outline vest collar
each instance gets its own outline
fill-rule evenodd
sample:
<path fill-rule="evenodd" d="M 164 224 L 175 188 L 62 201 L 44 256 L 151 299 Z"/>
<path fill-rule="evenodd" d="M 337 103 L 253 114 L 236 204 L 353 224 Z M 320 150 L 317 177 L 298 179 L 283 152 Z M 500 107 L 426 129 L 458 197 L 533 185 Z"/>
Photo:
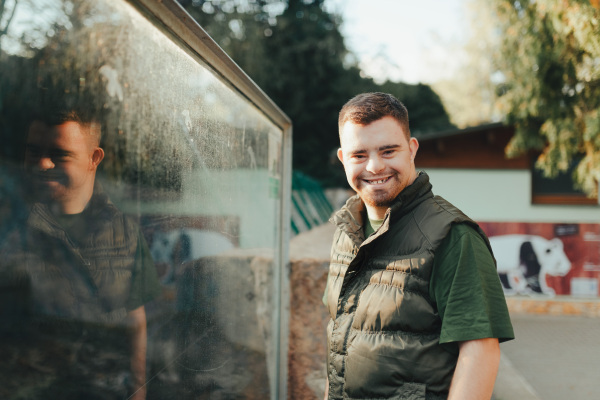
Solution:
<path fill-rule="evenodd" d="M 348 199 L 343 207 L 331 217 L 329 221 L 344 231 L 358 247 L 364 240 L 364 231 L 363 227 L 366 216 L 366 209 L 363 202 L 357 194 Z"/>
<path fill-rule="evenodd" d="M 400 193 L 386 212 L 383 223 L 377 232 L 366 240 L 365 240 L 363 227 L 366 219 L 366 209 L 364 204 L 357 194 L 352 196 L 340 210 L 334 214 L 330 221 L 344 231 L 358 246 L 367 244 L 377 237 L 386 232 L 389 228 L 390 221 L 397 219 L 413 210 L 420 203 L 427 198 L 433 197 L 432 188 L 427 173 L 420 171 L 412 184 L 407 187 Z"/>
<path fill-rule="evenodd" d="M 117 210 L 110 200 L 100 184 L 96 183 L 94 188 L 94 192 L 90 201 L 83 212 L 87 213 L 91 230 L 95 229 L 97 224 L 111 219 L 117 212 Z M 41 231 L 49 235 L 57 237 L 64 240 L 66 236 L 62 227 L 58 223 L 47 205 L 42 203 L 33 203 L 30 214 L 28 218 L 28 225 Z"/>
<path fill-rule="evenodd" d="M 395 219 L 410 212 L 425 199 L 433 197 L 432 186 L 429 180 L 427 173 L 420 171 L 413 183 L 404 189 L 397 197 L 386 213 L 390 215 L 390 219 Z"/>

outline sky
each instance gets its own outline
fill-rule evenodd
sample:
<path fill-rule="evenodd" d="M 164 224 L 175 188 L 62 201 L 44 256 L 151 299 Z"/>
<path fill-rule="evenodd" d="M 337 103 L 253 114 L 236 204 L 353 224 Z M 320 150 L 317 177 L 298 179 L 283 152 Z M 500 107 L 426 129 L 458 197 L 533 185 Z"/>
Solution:
<path fill-rule="evenodd" d="M 346 40 L 346 46 L 357 56 L 361 69 L 369 76 L 380 82 L 387 79 L 409 83 L 433 83 L 439 80 L 451 78 L 455 70 L 460 67 L 459 47 L 468 37 L 469 23 L 465 9 L 465 0 L 327 0 L 325 4 L 328 10 L 342 15 L 343 21 L 341 30 Z"/>
<path fill-rule="evenodd" d="M 425 83 L 432 84 L 437 81 L 450 78 L 460 66 L 460 46 L 468 37 L 467 29 L 470 23 L 466 17 L 465 4 L 467 0 L 326 0 L 325 5 L 328 11 L 340 14 L 343 20 L 341 29 L 346 41 L 346 45 L 357 58 L 359 65 L 365 74 L 380 82 L 386 79 L 411 83 Z M 37 17 L 34 15 L 28 15 L 29 20 Z M 26 11 L 22 7 L 16 11 Z M 23 17 L 20 12 L 16 17 Z"/>

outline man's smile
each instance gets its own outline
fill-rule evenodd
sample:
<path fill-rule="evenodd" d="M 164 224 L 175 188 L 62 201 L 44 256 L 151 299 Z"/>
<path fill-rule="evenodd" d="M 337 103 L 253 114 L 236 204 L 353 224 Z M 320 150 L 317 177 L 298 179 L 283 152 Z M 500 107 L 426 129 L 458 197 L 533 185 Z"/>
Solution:
<path fill-rule="evenodd" d="M 43 173 L 38 172 L 36 173 L 32 173 L 31 176 L 36 182 L 58 182 L 63 180 L 64 178 L 62 174 L 55 173 L 41 172 Z"/>
<path fill-rule="evenodd" d="M 391 179 L 391 176 L 388 176 L 388 177 L 372 179 L 363 179 L 364 182 L 370 185 L 383 184 L 387 182 Z"/>

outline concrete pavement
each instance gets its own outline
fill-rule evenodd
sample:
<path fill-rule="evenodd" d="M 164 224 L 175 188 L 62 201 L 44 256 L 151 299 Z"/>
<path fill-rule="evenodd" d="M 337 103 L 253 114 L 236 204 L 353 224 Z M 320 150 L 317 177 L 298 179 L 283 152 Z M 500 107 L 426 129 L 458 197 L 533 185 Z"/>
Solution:
<path fill-rule="evenodd" d="M 525 298 L 521 299 L 508 299 L 516 340 L 501 344 L 502 358 L 499 372 L 494 391 L 494 400 L 557 400 L 600 399 L 600 321 L 595 312 L 600 304 L 598 300 L 583 301 L 569 298 L 547 300 Z M 563 304 L 561 308 L 556 307 L 557 302 Z M 525 308 L 522 303 L 530 304 Z"/>

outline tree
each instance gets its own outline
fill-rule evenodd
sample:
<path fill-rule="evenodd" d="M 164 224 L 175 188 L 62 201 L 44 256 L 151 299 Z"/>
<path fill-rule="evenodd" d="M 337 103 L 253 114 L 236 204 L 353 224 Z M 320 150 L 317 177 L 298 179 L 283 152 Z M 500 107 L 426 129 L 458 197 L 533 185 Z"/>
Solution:
<path fill-rule="evenodd" d="M 0 151 L 0 156 L 4 159 L 19 163 L 23 156 L 25 135 L 33 115 L 37 113 L 41 103 L 56 105 L 61 101 L 76 103 L 82 98 L 91 96 L 81 96 L 83 86 L 88 88 L 84 91 L 103 93 L 101 81 L 93 78 L 93 65 L 99 60 L 99 51 L 88 40 L 85 44 L 72 39 L 82 32 L 83 27 L 68 29 L 59 21 L 61 17 L 68 17 L 73 27 L 82 23 L 75 22 L 77 18 L 86 19 L 92 12 L 85 2 L 76 2 L 71 6 L 67 6 L 61 1 L 54 10 L 54 18 L 48 18 L 48 31 L 53 31 L 52 36 L 46 32 L 35 33 L 44 38 L 42 48 L 37 48 L 28 42 L 28 37 L 21 37 L 18 54 L 0 53 L 0 70 L 11 72 L 0 75 L 0 138 L 3 145 Z M 103 99 L 98 96 L 97 104 L 89 104 L 90 109 L 102 110 Z M 15 36 L 14 32 L 6 29 L 6 34 Z M 61 5 L 65 9 L 69 9 L 69 13 L 60 9 Z M 61 90 L 53 90 L 59 86 Z M 94 28 L 85 28 L 90 31 Z"/>
<path fill-rule="evenodd" d="M 14 1 L 11 8 L 7 3 L 7 0 L 0 0 L 0 53 L 1 51 L 1 40 L 2 36 L 6 35 L 13 19 L 18 5 L 18 0 Z"/>
<path fill-rule="evenodd" d="M 102 122 L 102 144 L 105 150 L 105 161 L 101 165 L 101 173 L 117 182 L 138 183 L 151 187 L 174 191 L 180 190 L 182 173 L 198 160 L 185 138 L 171 133 L 181 131 L 181 122 L 173 117 L 173 111 L 163 104 L 175 105 L 187 83 L 183 80 L 152 79 L 138 71 L 144 66 L 143 48 L 134 36 L 139 35 L 132 24 L 121 24 L 120 20 L 114 18 L 113 9 L 102 2 L 88 1 L 69 2 L 65 0 L 52 3 L 56 8 L 45 21 L 48 26 L 36 33 L 38 48 L 26 39 L 19 39 L 21 47 L 16 54 L 0 53 L 0 71 L 11 71 L 0 75 L 0 162 L 22 165 L 27 130 L 33 117 L 52 113 L 63 108 L 75 108 L 90 114 Z M 170 52 L 165 52 L 152 61 L 154 71 L 166 71 L 180 60 Z M 148 101 L 159 92 L 160 100 Z M 227 158 L 218 158 L 223 164 L 228 162 Z"/>
<path fill-rule="evenodd" d="M 346 185 L 343 170 L 335 155 L 339 143 L 337 132 L 337 115 L 342 105 L 354 95 L 369 91 L 386 91 L 393 94 L 406 103 L 411 113 L 411 125 L 413 132 L 424 132 L 442 127 L 446 129 L 452 126 L 438 96 L 427 85 L 412 85 L 390 82 L 379 85 L 369 78 L 362 76 L 346 47 L 339 28 L 341 23 L 340 17 L 323 9 L 323 0 L 270 0 L 255 1 L 221 0 L 205 1 L 180 1 L 190 13 L 240 66 L 292 119 L 294 132 L 293 149 L 293 167 L 313 177 L 326 186 Z"/>
<path fill-rule="evenodd" d="M 487 0 L 470 0 L 465 3 L 465 10 L 470 23 L 465 29 L 468 30 L 468 40 L 464 43 L 447 43 L 447 48 L 451 49 L 454 60 L 460 60 L 460 68 L 454 73 L 453 77 L 435 82 L 432 86 L 441 98 L 451 117 L 452 122 L 461 128 L 473 126 L 500 120 L 500 116 L 497 109 L 494 105 L 496 100 L 496 88 L 497 82 L 493 79 L 496 68 L 493 61 L 493 54 L 498 48 L 499 39 L 495 25 L 496 18 L 495 13 Z"/>
<path fill-rule="evenodd" d="M 387 81 L 373 89 L 392 94 L 401 100 L 409 111 L 411 133 L 418 138 L 420 136 L 432 132 L 446 130 L 454 127 L 450 121 L 449 117 L 439 96 L 430 86 L 423 84 L 419 84 L 413 85 L 400 82 L 395 82 Z"/>
<path fill-rule="evenodd" d="M 502 39 L 496 59 L 497 66 L 504 76 L 504 83 L 500 86 L 498 104 L 508 123 L 515 125 L 516 131 L 507 148 L 507 155 L 515 156 L 533 149 L 542 151 L 535 165 L 550 177 L 567 170 L 572 162 L 580 158 L 574 173 L 574 179 L 578 187 L 591 196 L 597 196 L 597 186 L 600 179 L 600 10 L 598 1 L 570 0 L 495 0 L 489 3 L 496 13 L 499 32 Z"/>

